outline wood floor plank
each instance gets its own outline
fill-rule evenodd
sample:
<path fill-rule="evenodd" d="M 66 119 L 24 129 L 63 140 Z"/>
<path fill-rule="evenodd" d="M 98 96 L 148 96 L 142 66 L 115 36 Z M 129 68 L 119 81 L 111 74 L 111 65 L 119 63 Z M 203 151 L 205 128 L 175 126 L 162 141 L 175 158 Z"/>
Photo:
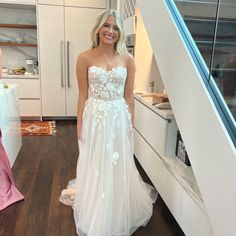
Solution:
<path fill-rule="evenodd" d="M 57 135 L 53 136 L 45 136 L 23 137 L 23 145 L 16 161 L 13 167 L 13 173 L 16 180 L 16 184 L 19 189 L 25 196 L 25 200 L 11 206 L 0 212 L 0 236 L 76 236 L 75 227 L 73 216 L 73 212 L 71 208 L 60 203 L 58 200 L 61 190 L 66 187 L 69 180 L 75 178 L 76 172 L 76 167 L 78 155 L 78 150 L 76 134 L 76 125 L 75 121 L 57 121 Z M 185 234 L 182 231 L 171 214 L 160 196 L 159 196 L 154 206 L 153 215 L 146 227 L 139 228 L 132 236 L 181 236 Z M 150 183 L 149 179 L 139 164 L 140 163 L 136 163 L 141 175 L 145 181 Z"/>

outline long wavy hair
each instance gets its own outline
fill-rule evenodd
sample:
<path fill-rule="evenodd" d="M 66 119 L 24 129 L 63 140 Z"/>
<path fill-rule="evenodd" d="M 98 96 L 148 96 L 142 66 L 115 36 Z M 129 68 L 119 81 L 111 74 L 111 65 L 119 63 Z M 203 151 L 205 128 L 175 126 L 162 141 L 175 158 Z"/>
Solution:
<path fill-rule="evenodd" d="M 94 48 L 98 47 L 99 43 L 99 36 L 98 32 L 108 18 L 108 17 L 113 16 L 119 29 L 119 37 L 117 41 L 114 46 L 115 46 L 115 49 L 119 55 L 124 55 L 127 51 L 127 49 L 125 43 L 126 38 L 125 37 L 123 26 L 123 21 L 119 13 L 115 10 L 105 10 L 98 16 L 95 24 L 92 30 L 91 35 L 92 47 L 90 48 Z"/>

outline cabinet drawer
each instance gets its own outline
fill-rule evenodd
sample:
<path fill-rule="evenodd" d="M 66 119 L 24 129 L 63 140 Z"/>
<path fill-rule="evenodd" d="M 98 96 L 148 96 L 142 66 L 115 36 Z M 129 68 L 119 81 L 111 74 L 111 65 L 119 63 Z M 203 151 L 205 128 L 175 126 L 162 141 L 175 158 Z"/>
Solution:
<path fill-rule="evenodd" d="M 134 154 L 137 159 L 154 185 L 156 189 L 160 192 L 161 184 L 161 179 L 163 166 L 162 162 L 160 158 L 152 149 L 144 139 L 140 136 L 138 132 L 134 129 Z"/>
<path fill-rule="evenodd" d="M 37 116 L 35 117 L 41 116 L 41 101 L 39 100 L 20 100 L 20 116 L 23 117 L 28 117 L 26 116 L 32 117 Z"/>
<path fill-rule="evenodd" d="M 210 222 L 206 213 L 205 210 L 201 209 L 198 205 L 190 196 L 186 190 L 181 185 L 166 168 L 163 168 L 162 175 L 162 184 L 160 193 L 164 201 L 171 212 L 186 235 L 196 236 L 203 235 L 209 235 L 207 236 L 213 235 Z"/>
<path fill-rule="evenodd" d="M 107 6 L 107 0 L 95 0 L 97 1 L 91 0 L 65 0 L 65 4 L 66 6 L 70 6 L 87 7 L 102 8 L 106 8 Z"/>
<path fill-rule="evenodd" d="M 3 81 L 8 84 L 18 84 L 19 86 L 19 98 L 40 98 L 40 84 L 39 79 L 4 79 Z"/>
<path fill-rule="evenodd" d="M 134 125 L 135 127 L 138 131 L 147 141 L 152 147 L 155 151 L 161 155 L 166 155 L 166 145 L 167 127 L 168 121 L 163 118 L 138 101 L 136 99 L 135 101 L 135 108 Z"/>

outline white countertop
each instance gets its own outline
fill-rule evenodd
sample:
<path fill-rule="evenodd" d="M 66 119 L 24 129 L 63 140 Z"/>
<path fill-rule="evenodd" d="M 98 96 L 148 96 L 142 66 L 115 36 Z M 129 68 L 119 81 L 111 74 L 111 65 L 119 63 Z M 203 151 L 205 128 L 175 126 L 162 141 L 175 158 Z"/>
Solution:
<path fill-rule="evenodd" d="M 150 100 L 151 99 L 147 97 L 143 97 L 139 94 L 134 94 L 134 98 L 142 103 L 159 115 L 165 119 L 174 119 L 174 115 L 172 110 L 170 109 L 160 109 L 154 106 Z"/>
<path fill-rule="evenodd" d="M 4 73 L 2 75 L 2 79 L 39 79 L 39 75 L 23 75 L 25 74 L 21 75 L 11 75 Z"/>

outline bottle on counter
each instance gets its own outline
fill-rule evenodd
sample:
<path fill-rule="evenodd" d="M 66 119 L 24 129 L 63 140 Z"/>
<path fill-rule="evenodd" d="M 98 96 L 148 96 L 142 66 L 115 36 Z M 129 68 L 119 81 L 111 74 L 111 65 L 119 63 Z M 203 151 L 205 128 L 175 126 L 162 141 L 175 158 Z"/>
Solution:
<path fill-rule="evenodd" d="M 148 92 L 153 93 L 154 91 L 154 81 L 150 81 L 149 83 Z"/>

